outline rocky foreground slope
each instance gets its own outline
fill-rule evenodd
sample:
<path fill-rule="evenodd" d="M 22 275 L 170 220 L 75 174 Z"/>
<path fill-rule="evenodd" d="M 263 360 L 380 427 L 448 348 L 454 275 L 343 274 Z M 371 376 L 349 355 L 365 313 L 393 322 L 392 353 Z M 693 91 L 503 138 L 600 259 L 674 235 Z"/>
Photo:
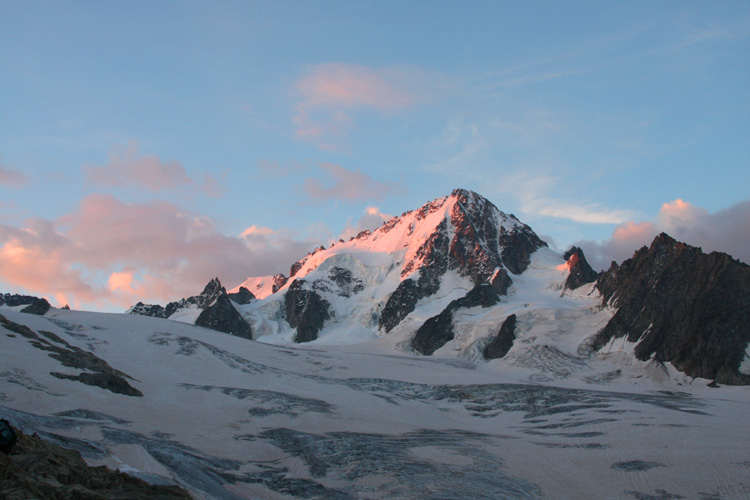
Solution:
<path fill-rule="evenodd" d="M 191 496 L 177 486 L 155 485 L 118 471 L 114 471 L 103 466 L 91 467 L 84 461 L 79 452 L 64 448 L 41 438 L 36 434 L 29 436 L 18 430 L 18 441 L 9 454 L 0 453 L 0 498 L 7 500 L 51 499 L 58 500 L 191 500 Z"/>

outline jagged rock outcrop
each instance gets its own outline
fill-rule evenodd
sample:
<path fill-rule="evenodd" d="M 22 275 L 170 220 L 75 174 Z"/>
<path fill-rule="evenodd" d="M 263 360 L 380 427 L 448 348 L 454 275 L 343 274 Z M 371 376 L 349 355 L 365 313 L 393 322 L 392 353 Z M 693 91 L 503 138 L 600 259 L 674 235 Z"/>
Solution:
<path fill-rule="evenodd" d="M 286 275 L 280 273 L 280 274 L 275 275 L 273 278 L 272 293 L 275 293 L 284 286 L 287 282 L 289 278 L 285 276 Z"/>
<path fill-rule="evenodd" d="M 329 309 L 330 304 L 314 291 L 305 288 L 306 282 L 301 279 L 296 279 L 289 285 L 284 298 L 284 308 L 285 318 L 291 327 L 296 329 L 294 341 L 298 343 L 311 341 L 316 339 L 326 320 L 330 319 Z"/>
<path fill-rule="evenodd" d="M 439 314 L 426 320 L 416 333 L 411 342 L 412 348 L 423 355 L 431 355 L 438 349 L 454 338 L 453 323 L 454 313 L 459 310 L 478 306 L 485 307 L 491 307 L 499 302 L 500 296 L 497 290 L 489 283 L 479 283 L 463 297 L 453 301 Z"/>
<path fill-rule="evenodd" d="M 349 298 L 354 295 L 360 292 L 364 289 L 364 285 L 361 279 L 355 278 L 350 270 L 338 266 L 334 266 L 328 270 L 326 277 L 318 279 L 312 282 L 312 288 L 317 291 L 333 294 L 339 297 Z"/>
<path fill-rule="evenodd" d="M 567 262 L 569 273 L 565 283 L 565 289 L 574 290 L 586 284 L 595 282 L 599 275 L 587 262 L 581 248 L 573 246 L 562 256 Z"/>
<path fill-rule="evenodd" d="M 45 499 L 65 500 L 188 500 L 192 497 L 178 486 L 153 485 L 122 472 L 111 470 L 103 466 L 95 467 L 88 466 L 78 451 L 68 450 L 41 438 L 37 434 L 28 435 L 15 428 L 18 438 L 17 442 L 10 455 L 0 454 L 0 498 L 7 500 Z"/>
<path fill-rule="evenodd" d="M 163 306 L 156 304 L 145 304 L 142 302 L 138 302 L 127 311 L 127 313 L 145 316 L 161 318 L 166 318 L 168 317 Z"/>
<path fill-rule="evenodd" d="M 489 360 L 502 358 L 506 355 L 512 346 L 515 339 L 516 314 L 512 314 L 506 318 L 498 332 L 494 336 L 490 342 L 484 347 L 483 354 L 485 359 Z"/>
<path fill-rule="evenodd" d="M 250 303 L 251 301 L 255 300 L 255 296 L 248 289 L 244 287 L 240 287 L 237 293 L 227 293 L 228 297 L 234 302 L 241 305 L 245 305 Z"/>
<path fill-rule="evenodd" d="M 423 267 L 419 271 L 419 278 L 416 280 L 408 278 L 400 282 L 396 289 L 390 296 L 381 312 L 378 322 L 378 327 L 388 333 L 406 317 L 409 313 L 413 312 L 418 301 L 435 293 L 439 288 L 439 276 L 434 268 Z"/>
<path fill-rule="evenodd" d="M 35 332 L 26 326 L 11 321 L 0 314 L 0 326 L 27 339 L 32 346 L 48 353 L 50 357 L 59 361 L 62 366 L 82 370 L 76 374 L 54 372 L 50 373 L 53 377 L 81 382 L 85 384 L 102 388 L 118 394 L 141 397 L 142 393 L 127 382 L 133 378 L 113 368 L 106 362 L 92 353 L 70 344 L 53 333 L 46 331 Z"/>
<path fill-rule="evenodd" d="M 701 249 L 681 243 L 663 233 L 654 239 L 650 247 L 643 247 L 619 266 L 614 263 L 598 280 L 596 285 L 602 295 L 602 303 L 617 308 L 616 313 L 604 328 L 594 337 L 593 348 L 599 351 L 614 338 L 627 337 L 628 342 L 636 342 L 635 355 L 638 359 L 672 363 L 676 368 L 690 376 L 710 379 L 718 383 L 735 384 L 750 384 L 750 375 L 738 372 L 750 339 L 750 266 L 719 252 L 703 253 Z"/>
<path fill-rule="evenodd" d="M 21 312 L 38 315 L 43 315 L 47 313 L 51 307 L 48 301 L 44 298 L 40 298 L 33 296 L 6 293 L 6 294 L 0 296 L 0 306 L 5 305 L 9 307 L 14 307 L 26 305 L 27 306 L 19 311 Z"/>
<path fill-rule="evenodd" d="M 233 305 L 230 296 L 217 278 L 213 278 L 206 286 L 201 294 L 170 303 L 165 307 L 158 305 L 144 304 L 140 302 L 129 309 L 128 313 L 171 319 L 176 313 L 191 309 L 200 311 L 195 318 L 194 324 L 222 332 L 249 339 L 253 338 L 252 329 Z M 247 299 L 252 300 L 252 293 L 245 289 L 232 295 L 242 301 Z"/>
<path fill-rule="evenodd" d="M 221 332 L 253 340 L 252 330 L 250 326 L 242 317 L 232 304 L 226 292 L 218 296 L 211 304 L 204 308 L 196 320 L 195 325 L 200 326 Z"/>

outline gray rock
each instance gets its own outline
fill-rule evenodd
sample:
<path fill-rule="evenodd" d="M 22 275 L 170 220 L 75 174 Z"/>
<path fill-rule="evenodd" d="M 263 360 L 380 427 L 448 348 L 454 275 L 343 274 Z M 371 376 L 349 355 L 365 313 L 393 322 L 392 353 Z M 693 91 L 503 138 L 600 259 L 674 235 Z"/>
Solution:
<path fill-rule="evenodd" d="M 505 356 L 512 346 L 515 339 L 516 314 L 512 314 L 506 318 L 506 319 L 497 333 L 486 347 L 483 352 L 484 357 L 489 360 L 501 358 Z"/>

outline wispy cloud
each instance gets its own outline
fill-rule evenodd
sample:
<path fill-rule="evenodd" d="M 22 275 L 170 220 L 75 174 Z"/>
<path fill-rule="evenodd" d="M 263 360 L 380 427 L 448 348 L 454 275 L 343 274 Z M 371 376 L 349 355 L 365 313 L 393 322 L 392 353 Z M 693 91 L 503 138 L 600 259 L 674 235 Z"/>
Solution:
<path fill-rule="evenodd" d="M 193 186 L 197 191 L 212 197 L 219 196 L 224 192 L 217 179 L 210 173 L 204 171 L 202 182 L 197 182 L 189 176 L 181 162 L 175 160 L 164 161 L 157 155 L 140 154 L 137 141 L 131 141 L 126 144 L 115 145 L 111 150 L 107 164 L 102 166 L 84 165 L 83 170 L 88 182 L 96 186 L 111 187 L 137 186 L 152 191 L 164 191 L 186 186 Z"/>
<path fill-rule="evenodd" d="M 573 202 L 566 199 L 562 199 L 554 193 L 564 184 L 562 179 L 530 169 L 524 169 L 506 177 L 499 183 L 499 191 L 512 196 L 518 200 L 522 212 L 531 217 L 549 217 L 589 224 L 619 224 L 633 218 L 635 214 L 631 210 L 610 208 L 594 202 Z"/>
<path fill-rule="evenodd" d="M 303 185 L 303 190 L 310 198 L 319 199 L 356 200 L 381 199 L 403 189 L 401 185 L 394 182 L 380 182 L 358 169 L 349 170 L 340 165 L 331 163 L 321 163 L 320 168 L 324 173 L 325 182 L 315 178 L 307 178 Z"/>
<path fill-rule="evenodd" d="M 353 64 L 335 63 L 329 63 L 316 66 L 296 82 L 294 89 L 298 99 L 293 108 L 292 121 L 296 128 L 297 138 L 313 142 L 322 149 L 341 149 L 347 132 L 353 121 L 352 114 L 362 110 L 373 110 L 383 113 L 393 113 L 409 108 L 425 98 L 427 91 L 417 92 L 418 87 L 422 87 L 427 77 L 423 71 L 416 68 L 400 67 L 372 68 Z"/>
<path fill-rule="evenodd" d="M 29 176 L 22 172 L 11 168 L 3 164 L 0 160 L 0 185 L 3 185 L 11 187 L 20 187 L 28 183 L 29 180 Z"/>
<path fill-rule="evenodd" d="M 595 269 L 606 269 L 612 261 L 620 262 L 632 256 L 635 250 L 650 243 L 657 234 L 665 232 L 676 239 L 692 245 L 702 247 L 704 251 L 721 251 L 750 264 L 750 247 L 747 243 L 750 239 L 750 201 L 740 202 L 727 209 L 711 214 L 705 209 L 679 199 L 662 205 L 655 219 L 638 222 L 630 220 L 616 227 L 609 239 L 599 242 L 587 240 L 576 243 L 582 247 L 587 257 Z"/>

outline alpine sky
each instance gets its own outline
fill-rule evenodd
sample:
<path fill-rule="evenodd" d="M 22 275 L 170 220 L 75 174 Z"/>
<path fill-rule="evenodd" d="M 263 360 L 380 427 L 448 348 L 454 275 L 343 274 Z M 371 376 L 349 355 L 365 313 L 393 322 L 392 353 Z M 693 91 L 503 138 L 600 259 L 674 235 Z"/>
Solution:
<path fill-rule="evenodd" d="M 54 306 L 120 311 L 137 301 L 162 303 L 197 293 L 215 275 L 230 289 L 251 276 L 288 273 L 290 264 L 314 248 L 350 236 L 461 187 L 478 192 L 531 227 L 554 248 L 580 244 L 596 270 L 625 259 L 663 230 L 681 241 L 750 261 L 750 4 L 745 1 L 577 2 L 520 1 L 250 2 L 86 2 L 8 1 L 0 2 L 0 291 L 46 296 Z"/>

